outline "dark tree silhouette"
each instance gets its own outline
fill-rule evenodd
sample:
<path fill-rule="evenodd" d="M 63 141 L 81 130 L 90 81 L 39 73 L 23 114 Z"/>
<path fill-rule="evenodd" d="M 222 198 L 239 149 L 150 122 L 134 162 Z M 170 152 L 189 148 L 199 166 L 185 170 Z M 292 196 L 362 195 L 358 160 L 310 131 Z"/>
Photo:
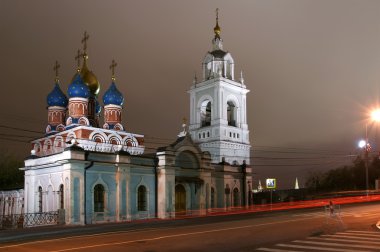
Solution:
<path fill-rule="evenodd" d="M 20 170 L 18 169 L 22 167 L 23 167 L 23 162 L 15 157 L 13 156 L 8 154 L 0 153 L 0 190 L 13 189 L 23 188 L 24 186 L 24 172 Z"/>

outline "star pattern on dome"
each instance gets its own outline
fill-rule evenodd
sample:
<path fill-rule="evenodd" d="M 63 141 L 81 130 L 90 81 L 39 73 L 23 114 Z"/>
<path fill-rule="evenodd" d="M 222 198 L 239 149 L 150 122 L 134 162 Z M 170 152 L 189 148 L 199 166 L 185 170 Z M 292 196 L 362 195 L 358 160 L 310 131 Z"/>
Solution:
<path fill-rule="evenodd" d="M 68 90 L 68 94 L 71 99 L 71 97 L 75 97 L 88 98 L 90 95 L 90 91 L 88 87 L 83 81 L 79 73 L 75 77 L 74 81 L 69 85 Z"/>
<path fill-rule="evenodd" d="M 48 106 L 57 106 L 66 107 L 68 103 L 67 97 L 66 96 L 62 91 L 60 88 L 58 83 L 56 83 L 55 86 L 52 91 L 48 94 L 47 98 L 47 102 Z"/>
<path fill-rule="evenodd" d="M 110 104 L 122 106 L 124 101 L 123 95 L 121 93 L 117 88 L 115 83 L 113 81 L 110 86 L 103 96 L 103 101 L 104 105 L 108 105 Z"/>

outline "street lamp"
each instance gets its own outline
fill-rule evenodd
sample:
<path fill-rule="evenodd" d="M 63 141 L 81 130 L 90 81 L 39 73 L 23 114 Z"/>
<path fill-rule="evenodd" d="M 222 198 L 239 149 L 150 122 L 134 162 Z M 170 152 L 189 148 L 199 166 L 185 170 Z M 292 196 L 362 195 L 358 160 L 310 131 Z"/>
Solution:
<path fill-rule="evenodd" d="M 371 122 L 379 122 L 380 120 L 380 109 L 374 109 L 376 110 L 372 110 L 370 114 L 370 118 L 366 121 L 365 128 L 365 140 L 361 140 L 359 143 L 359 148 L 364 148 L 365 154 L 365 159 L 366 179 L 366 194 L 368 197 L 369 193 L 369 181 L 368 166 L 368 162 L 369 152 L 371 148 L 369 143 L 368 140 L 368 123 Z"/>

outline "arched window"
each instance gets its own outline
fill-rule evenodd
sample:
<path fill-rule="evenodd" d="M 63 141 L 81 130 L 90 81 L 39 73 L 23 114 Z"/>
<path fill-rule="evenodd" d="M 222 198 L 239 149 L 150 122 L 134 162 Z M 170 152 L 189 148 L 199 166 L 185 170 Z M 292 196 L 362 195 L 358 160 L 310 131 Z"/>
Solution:
<path fill-rule="evenodd" d="M 59 204 L 59 208 L 62 209 L 64 208 L 64 187 L 62 183 L 59 188 L 59 201 L 60 199 Z"/>
<path fill-rule="evenodd" d="M 139 186 L 138 191 L 138 196 L 137 194 L 138 202 L 138 211 L 147 211 L 147 191 L 145 186 Z"/>
<path fill-rule="evenodd" d="M 43 201 L 42 188 L 40 185 L 38 188 L 38 212 L 42 212 L 43 208 Z"/>
<path fill-rule="evenodd" d="M 207 100 L 203 102 L 202 101 L 201 110 L 201 127 L 211 126 L 211 101 Z"/>
<path fill-rule="evenodd" d="M 236 127 L 236 108 L 235 104 L 231 101 L 228 101 L 227 104 L 227 117 L 228 125 Z"/>
<path fill-rule="evenodd" d="M 94 212 L 104 212 L 105 192 L 104 185 L 98 184 L 94 187 Z"/>
<path fill-rule="evenodd" d="M 240 204 L 239 190 L 236 188 L 233 190 L 233 205 L 234 207 L 238 207 Z"/>
<path fill-rule="evenodd" d="M 211 208 L 215 208 L 215 191 L 213 187 L 211 187 Z"/>

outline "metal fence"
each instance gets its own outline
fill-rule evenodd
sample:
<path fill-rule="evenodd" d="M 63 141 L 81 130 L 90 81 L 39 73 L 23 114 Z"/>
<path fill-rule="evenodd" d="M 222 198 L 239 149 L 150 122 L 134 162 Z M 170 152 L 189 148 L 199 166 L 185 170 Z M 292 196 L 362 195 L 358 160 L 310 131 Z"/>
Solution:
<path fill-rule="evenodd" d="M 55 225 L 59 224 L 59 211 L 50 211 L 52 212 L 30 213 L 7 215 L 0 216 L 0 229 L 5 229 L 20 228 L 51 225 Z"/>

